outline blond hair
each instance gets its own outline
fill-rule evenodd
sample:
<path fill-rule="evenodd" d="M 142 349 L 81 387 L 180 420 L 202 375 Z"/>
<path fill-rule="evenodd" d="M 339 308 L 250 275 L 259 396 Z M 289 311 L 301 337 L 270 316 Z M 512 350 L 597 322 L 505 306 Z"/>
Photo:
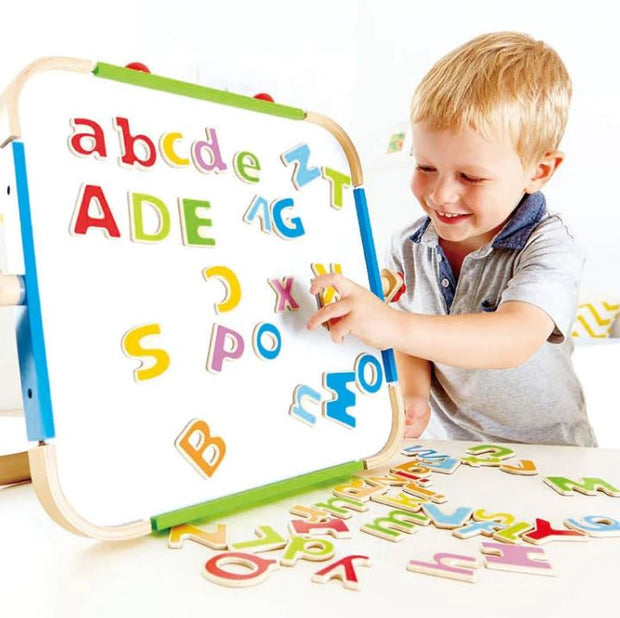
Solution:
<path fill-rule="evenodd" d="M 524 166 L 532 164 L 547 152 L 557 149 L 565 129 L 572 90 L 569 75 L 559 55 L 546 44 L 527 35 L 514 32 L 500 32 L 480 36 L 459 47 L 438 61 L 425 76 L 415 91 L 411 106 L 411 123 L 424 122 L 432 130 L 457 130 L 470 127 L 486 136 L 503 129 L 508 129 L 516 150 Z"/>

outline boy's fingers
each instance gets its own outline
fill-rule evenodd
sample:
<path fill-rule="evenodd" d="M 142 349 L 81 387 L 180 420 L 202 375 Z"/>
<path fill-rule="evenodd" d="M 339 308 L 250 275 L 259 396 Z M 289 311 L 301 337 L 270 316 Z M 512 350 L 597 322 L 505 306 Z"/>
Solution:
<path fill-rule="evenodd" d="M 336 343 L 342 343 L 344 339 L 351 331 L 351 319 L 348 315 L 335 323 L 330 325 L 330 331 L 331 339 Z"/>
<path fill-rule="evenodd" d="M 316 294 L 332 286 L 337 291 L 340 296 L 346 296 L 351 292 L 353 283 L 338 273 L 330 273 L 325 275 L 321 275 L 312 280 L 310 290 L 310 294 Z"/>
<path fill-rule="evenodd" d="M 312 330 L 318 326 L 327 322 L 332 319 L 341 317 L 350 312 L 350 304 L 344 300 L 341 300 L 325 306 L 319 310 L 308 320 L 307 325 L 308 330 Z"/>

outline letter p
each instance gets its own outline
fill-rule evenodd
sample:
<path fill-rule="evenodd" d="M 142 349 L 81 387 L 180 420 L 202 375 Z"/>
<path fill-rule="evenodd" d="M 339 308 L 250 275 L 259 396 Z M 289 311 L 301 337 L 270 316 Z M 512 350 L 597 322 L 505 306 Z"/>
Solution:
<path fill-rule="evenodd" d="M 224 360 L 235 360 L 241 357 L 244 351 L 244 341 L 241 335 L 237 332 L 218 324 L 214 324 L 212 329 L 211 340 L 206 368 L 209 372 L 216 373 L 221 373 Z"/>

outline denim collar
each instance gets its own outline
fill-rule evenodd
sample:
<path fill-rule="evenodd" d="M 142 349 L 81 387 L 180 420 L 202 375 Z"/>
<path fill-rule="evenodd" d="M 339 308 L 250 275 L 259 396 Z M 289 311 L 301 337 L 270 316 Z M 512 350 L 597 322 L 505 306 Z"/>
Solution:
<path fill-rule="evenodd" d="M 491 245 L 492 249 L 503 248 L 514 250 L 521 250 L 525 245 L 529 237 L 544 215 L 546 207 L 546 202 L 544 196 L 540 191 L 533 194 L 526 194 L 515 209 L 508 221 L 492 241 Z M 427 217 L 411 237 L 412 242 L 420 243 L 431 223 L 431 219 Z M 433 245 L 438 241 L 435 229 L 431 228 L 428 239 Z"/>

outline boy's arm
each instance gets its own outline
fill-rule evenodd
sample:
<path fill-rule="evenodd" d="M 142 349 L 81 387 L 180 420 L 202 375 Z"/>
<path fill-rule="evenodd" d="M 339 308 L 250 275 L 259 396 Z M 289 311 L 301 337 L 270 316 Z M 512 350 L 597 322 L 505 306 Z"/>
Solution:
<path fill-rule="evenodd" d="M 333 286 L 341 296 L 340 300 L 324 307 L 312 316 L 307 327 L 311 329 L 334 318 L 341 318 L 330 327 L 331 338 L 339 343 L 347 334 L 352 334 L 367 344 L 380 349 L 393 348 L 403 353 L 440 363 L 467 368 L 500 369 L 515 367 L 527 361 L 549 337 L 554 328 L 554 322 L 546 312 L 530 303 L 518 301 L 504 302 L 494 313 L 482 313 L 437 316 L 406 313 L 388 307 L 369 291 L 338 274 L 328 274 L 314 279 L 310 291 L 314 294 Z"/>
<path fill-rule="evenodd" d="M 554 329 L 554 321 L 541 309 L 527 302 L 512 301 L 501 304 L 495 312 L 437 316 L 406 314 L 394 321 L 394 336 L 407 343 L 399 348 L 405 353 L 414 353 L 435 362 L 467 368 L 490 369 L 503 369 L 515 367 L 527 361 L 548 338 Z"/>
<path fill-rule="evenodd" d="M 431 363 L 427 360 L 405 354 L 395 351 L 395 356 L 400 384 L 403 395 L 406 416 L 405 421 L 405 431 L 404 436 L 408 438 L 416 438 L 420 436 L 428 424 L 431 412 L 429 403 L 431 380 Z"/>

